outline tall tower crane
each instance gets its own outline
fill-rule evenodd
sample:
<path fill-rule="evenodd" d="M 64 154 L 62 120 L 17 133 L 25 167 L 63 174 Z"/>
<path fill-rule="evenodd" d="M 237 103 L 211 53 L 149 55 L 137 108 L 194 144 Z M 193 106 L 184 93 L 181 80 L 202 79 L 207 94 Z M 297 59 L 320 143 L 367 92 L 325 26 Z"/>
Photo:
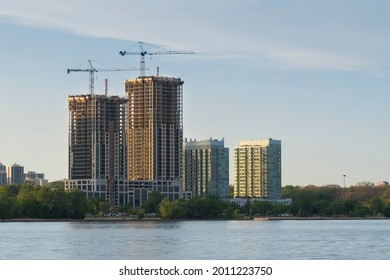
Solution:
<path fill-rule="evenodd" d="M 89 72 L 89 94 L 92 95 L 94 94 L 94 73 L 97 72 L 119 71 L 136 71 L 140 69 L 132 68 L 107 68 L 97 69 L 93 67 L 91 60 L 88 60 L 89 66 L 89 68 L 87 69 L 67 69 L 67 74 L 69 74 L 71 72 Z M 107 90 L 106 93 L 107 95 Z"/>
<path fill-rule="evenodd" d="M 139 41 L 139 42 L 133 45 L 129 50 L 129 51 L 121 51 L 118 53 L 122 56 L 127 55 L 140 55 L 140 76 L 143 77 L 145 76 L 145 56 L 148 55 L 172 54 L 194 54 L 194 52 L 190 51 L 176 51 L 168 50 L 149 44 Z M 146 45 L 160 50 L 154 51 L 145 51 L 143 46 L 145 45 Z M 131 51 L 136 45 L 140 45 L 139 46 L 140 51 Z"/>

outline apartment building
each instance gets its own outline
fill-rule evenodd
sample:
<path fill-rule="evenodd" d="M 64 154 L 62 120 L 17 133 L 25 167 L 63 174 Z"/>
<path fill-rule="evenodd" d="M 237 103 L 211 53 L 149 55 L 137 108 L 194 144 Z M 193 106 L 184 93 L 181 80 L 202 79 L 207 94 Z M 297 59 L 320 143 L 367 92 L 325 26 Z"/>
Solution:
<path fill-rule="evenodd" d="M 224 199 L 229 197 L 229 149 L 224 146 L 224 139 L 220 140 L 209 138 L 211 139 L 197 141 L 192 139 L 184 141 L 183 179 L 184 191 L 191 193 L 192 197 L 203 197 L 207 195 L 214 195 Z"/>
<path fill-rule="evenodd" d="M 281 141 L 272 139 L 265 139 L 261 140 L 257 140 L 241 141 L 239 147 L 234 148 L 234 197 L 249 198 L 264 198 L 268 200 L 275 200 L 280 198 L 281 192 Z"/>

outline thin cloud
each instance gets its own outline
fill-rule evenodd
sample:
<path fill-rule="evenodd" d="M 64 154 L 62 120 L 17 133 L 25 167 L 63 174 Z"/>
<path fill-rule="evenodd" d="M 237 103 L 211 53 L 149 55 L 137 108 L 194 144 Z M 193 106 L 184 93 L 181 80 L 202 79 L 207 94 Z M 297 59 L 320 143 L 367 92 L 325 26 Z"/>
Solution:
<path fill-rule="evenodd" d="M 191 6 L 186 9 L 184 3 L 179 7 L 180 13 L 176 11 L 167 11 L 169 15 L 178 13 L 177 17 L 168 17 L 160 11 L 150 10 L 147 4 L 154 3 L 158 6 L 158 2 L 148 1 L 144 4 L 122 1 L 110 3 L 106 1 L 95 1 L 92 6 L 84 2 L 70 0 L 69 4 L 65 5 L 63 1 L 58 0 L 48 3 L 44 1 L 32 3 L 28 1 L 19 2 L 3 0 L 0 6 L 0 17 L 12 23 L 31 27 L 53 29 L 83 36 L 110 38 L 123 40 L 157 42 L 174 49 L 195 51 L 200 59 L 220 60 L 225 59 L 232 59 L 239 64 L 241 60 L 246 66 L 263 60 L 263 67 L 269 67 L 281 69 L 289 69 L 293 68 L 335 71 L 353 71 L 378 76 L 386 76 L 382 61 L 371 57 L 367 58 L 367 54 L 324 50 L 320 48 L 301 46 L 289 42 L 275 43 L 275 39 L 257 34 L 238 32 L 246 26 L 237 20 L 236 25 L 243 27 L 230 30 L 218 24 L 216 19 L 206 20 L 200 14 L 192 13 Z M 181 2 L 167 1 L 171 4 L 176 3 L 176 7 Z M 145 11 L 140 13 L 128 12 L 134 10 Z"/>
<path fill-rule="evenodd" d="M 311 69 L 331 71 L 347 71 L 360 72 L 371 75 L 378 76 L 382 76 L 380 66 L 375 62 L 367 59 L 361 56 L 347 53 L 326 51 L 327 50 L 320 50 L 289 48 L 290 49 L 276 50 L 270 50 L 269 53 L 270 59 L 278 62 L 288 68 L 296 68 Z"/>

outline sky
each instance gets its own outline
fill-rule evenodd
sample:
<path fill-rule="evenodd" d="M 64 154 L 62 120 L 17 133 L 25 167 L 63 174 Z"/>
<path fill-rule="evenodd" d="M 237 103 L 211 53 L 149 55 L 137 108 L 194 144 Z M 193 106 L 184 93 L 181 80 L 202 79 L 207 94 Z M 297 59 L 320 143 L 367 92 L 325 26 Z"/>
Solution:
<path fill-rule="evenodd" d="M 87 60 L 91 60 L 95 68 L 139 68 L 139 56 L 119 56 L 119 51 L 128 50 L 139 40 L 168 50 L 196 52 L 190 55 L 158 55 L 146 57 L 147 75 L 155 75 L 157 66 L 162 76 L 179 77 L 184 81 L 184 137 L 200 140 L 210 138 L 223 139 L 230 150 L 230 182 L 233 182 L 233 149 L 243 140 L 271 138 L 282 140 L 282 185 L 308 185 L 343 184 L 344 174 L 347 186 L 363 181 L 377 182 L 390 179 L 390 116 L 388 106 L 390 102 L 390 22 L 388 1 L 338 0 L 303 0 L 299 1 L 249 0 L 240 1 L 226 0 L 146 0 L 142 1 L 124 0 L 66 0 L 0 0 L 0 116 L 2 127 L 0 134 L 0 160 L 4 165 L 21 164 L 28 171 L 43 172 L 50 181 L 68 178 L 68 95 L 88 94 L 88 73 L 78 72 L 65 73 L 67 68 L 88 68 Z M 138 76 L 138 71 L 97 72 L 95 76 L 95 93 L 104 93 L 104 80 L 108 78 L 109 94 L 124 96 L 124 79 L 132 79 Z"/>

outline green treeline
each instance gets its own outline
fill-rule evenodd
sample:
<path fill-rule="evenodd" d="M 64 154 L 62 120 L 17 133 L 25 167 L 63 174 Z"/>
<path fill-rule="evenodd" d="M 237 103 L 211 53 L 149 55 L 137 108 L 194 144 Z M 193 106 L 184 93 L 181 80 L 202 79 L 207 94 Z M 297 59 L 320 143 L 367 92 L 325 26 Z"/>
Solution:
<path fill-rule="evenodd" d="M 162 200 L 159 206 L 159 213 L 162 218 L 169 219 L 230 219 L 238 217 L 240 214 L 240 207 L 237 205 L 229 202 L 223 201 L 214 196 L 208 196 L 204 198 L 196 198 L 188 200 L 181 199 L 170 202 L 165 198 Z"/>
<path fill-rule="evenodd" d="M 85 193 L 80 191 L 64 192 L 63 184 L 56 182 L 46 187 L 36 187 L 30 182 L 26 182 L 21 185 L 9 185 L 0 187 L 0 219 L 23 218 L 57 219 L 83 219 L 87 210 L 87 206 Z"/>
<path fill-rule="evenodd" d="M 361 182 L 354 186 L 343 188 L 337 185 L 331 185 L 319 187 L 312 186 L 302 187 L 287 186 L 282 189 L 282 196 L 286 198 L 288 197 L 293 199 L 292 205 L 287 208 L 287 213 L 296 216 L 341 216 L 356 217 L 381 216 L 390 217 L 390 186 L 376 186 L 372 183 L 368 182 Z"/>
<path fill-rule="evenodd" d="M 235 218 L 245 216 L 297 216 L 302 217 L 317 216 L 340 217 L 338 216 L 351 217 L 374 217 L 381 216 L 390 217 L 390 186 L 376 186 L 372 183 L 368 182 L 362 182 L 348 188 L 343 188 L 337 185 L 298 187 L 300 186 L 287 186 L 282 188 L 282 198 L 292 198 L 292 205 L 273 204 L 267 201 L 257 201 L 247 202 L 245 206 L 239 207 L 238 205 L 222 201 L 212 196 L 204 198 L 195 198 L 191 200 L 184 200 L 180 199 L 171 202 L 166 199 L 160 198 L 161 202 L 155 200 L 153 204 L 153 210 L 148 210 L 149 208 L 143 205 L 146 213 L 155 213 L 163 218 L 172 219 L 196 219 Z"/>
<path fill-rule="evenodd" d="M 118 209 L 113 209 L 108 202 L 96 199 L 87 199 L 84 192 L 77 190 L 65 192 L 62 182 L 55 182 L 43 187 L 38 187 L 29 182 L 19 185 L 0 186 L 0 219 L 25 218 L 52 219 L 82 219 L 88 216 L 129 216 L 134 215 L 141 220 L 145 215 L 160 217 L 166 219 L 228 219 L 255 216 L 296 216 L 305 217 L 309 216 L 352 217 L 360 217 L 381 216 L 390 217 L 390 186 L 376 186 L 369 182 L 363 182 L 348 188 L 343 188 L 337 185 L 331 185 L 318 187 L 312 186 L 307 187 L 287 186 L 282 188 L 282 198 L 292 198 L 292 205 L 273 204 L 266 201 L 247 201 L 246 205 L 241 207 L 236 204 L 221 200 L 213 196 L 188 200 L 179 199 L 174 201 L 169 201 L 158 192 L 154 191 L 149 195 L 149 199 L 136 209 L 132 209 L 129 204 L 122 206 Z"/>

